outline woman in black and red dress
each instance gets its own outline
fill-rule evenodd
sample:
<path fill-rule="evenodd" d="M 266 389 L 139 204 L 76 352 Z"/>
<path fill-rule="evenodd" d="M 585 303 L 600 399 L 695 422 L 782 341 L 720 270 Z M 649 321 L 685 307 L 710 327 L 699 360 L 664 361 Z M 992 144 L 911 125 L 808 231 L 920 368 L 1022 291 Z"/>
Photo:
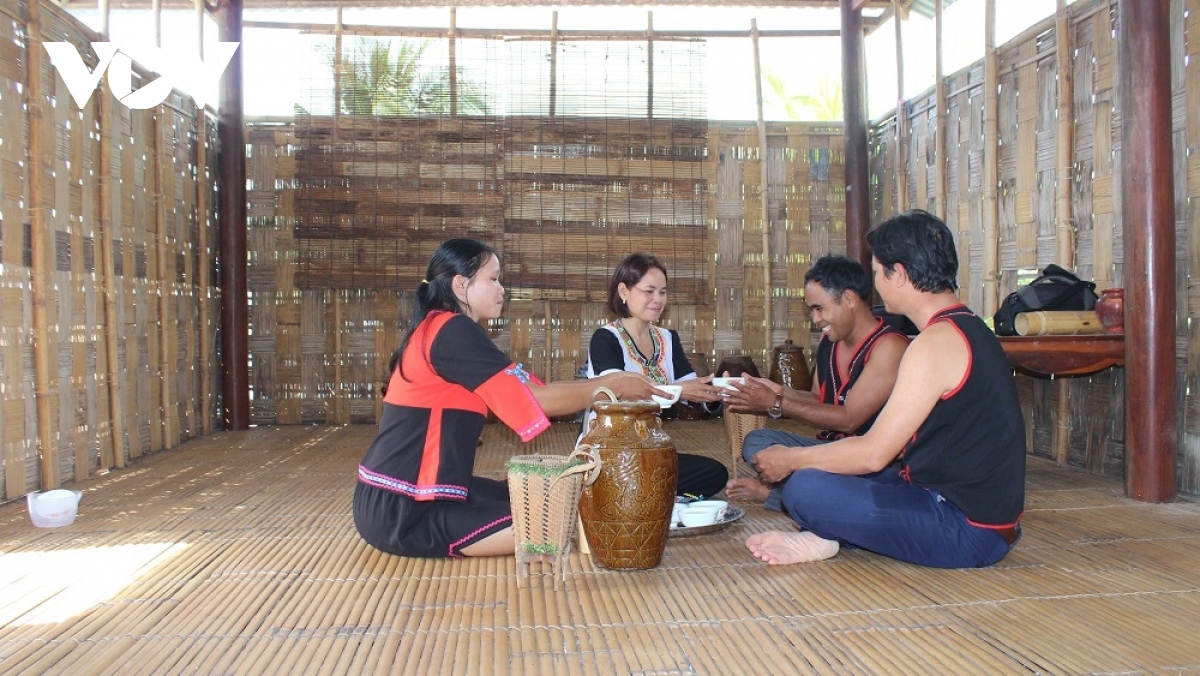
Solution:
<path fill-rule="evenodd" d="M 416 293 L 413 322 L 391 361 L 380 429 L 360 465 L 353 503 L 354 522 L 361 536 L 375 548 L 397 555 L 424 557 L 490 556 L 515 553 L 507 483 L 472 475 L 476 448 L 489 409 L 526 442 L 550 426 L 548 417 L 586 409 L 596 386 L 604 385 L 623 398 L 648 399 L 653 389 L 648 379 L 634 373 L 614 374 L 602 383 L 581 380 L 544 384 L 498 350 L 478 322 L 500 317 L 504 300 L 498 256 L 487 245 L 472 239 L 452 239 L 439 246 Z"/>

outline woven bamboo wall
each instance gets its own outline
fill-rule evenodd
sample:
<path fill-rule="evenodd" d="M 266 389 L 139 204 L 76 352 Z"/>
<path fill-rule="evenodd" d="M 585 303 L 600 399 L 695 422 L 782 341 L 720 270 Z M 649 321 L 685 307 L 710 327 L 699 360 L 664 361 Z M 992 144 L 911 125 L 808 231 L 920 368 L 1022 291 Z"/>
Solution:
<path fill-rule="evenodd" d="M 198 216 L 196 166 L 197 112 L 191 100 L 174 93 L 160 109 L 132 111 L 113 100 L 104 119 L 99 90 L 81 110 L 42 50 L 41 156 L 30 158 L 29 115 L 23 104 L 29 89 L 27 66 L 28 6 L 7 4 L 0 8 L 0 138 L 6 151 L 0 157 L 0 371 L 3 414 L 0 419 L 3 497 L 10 498 L 119 466 L 129 457 L 177 445 L 182 439 L 200 435 L 202 417 L 216 414 L 215 400 L 200 401 L 200 372 L 205 368 L 214 380 L 220 368 L 214 354 L 199 355 L 200 331 L 213 332 L 216 304 L 202 319 L 197 275 L 199 230 L 204 227 L 213 242 L 211 210 Z M 88 43 L 100 38 L 48 4 L 40 12 L 41 41 L 72 41 L 90 69 L 97 63 Z M 36 353 L 47 350 L 46 399 L 50 441 L 40 452 L 48 457 L 49 473 L 39 464 Z M 45 283 L 45 331 L 39 333 L 32 317 L 39 275 Z M 107 190 L 111 230 L 101 228 L 101 190 Z M 106 322 L 105 302 L 108 285 L 112 284 L 116 324 Z M 32 195 L 30 165 L 41 168 L 41 195 Z M 106 278 L 102 255 L 112 251 L 114 277 Z M 41 231 L 34 231 L 33 208 L 41 208 Z M 102 175 L 101 155 L 108 152 L 109 176 Z M 34 261 L 35 239 L 45 253 L 42 261 Z M 117 401 L 110 399 L 110 378 L 115 378 Z M 215 144 L 215 126 L 208 126 L 209 147 Z M 116 365 L 109 360 L 109 345 L 115 346 Z M 145 74 L 136 74 L 134 88 L 146 81 Z M 114 446 L 114 430 L 123 431 Z M 204 180 L 211 194 L 211 175 Z"/>
<path fill-rule="evenodd" d="M 664 324 L 678 330 L 698 369 L 711 369 L 727 354 L 750 353 L 762 367 L 771 348 L 789 336 L 801 344 L 811 342 L 807 312 L 801 301 L 803 277 L 813 256 L 845 250 L 843 149 L 840 125 L 769 125 L 767 156 L 774 336 L 767 336 L 763 319 L 762 178 L 757 127 L 690 120 L 577 118 L 344 118 L 336 125 L 328 118 L 304 117 L 292 125 L 256 124 L 249 127 L 251 348 L 252 418 L 256 424 L 374 422 L 378 408 L 376 393 L 388 359 L 409 321 L 412 293 L 435 246 L 451 236 L 471 236 L 486 240 L 501 251 L 509 300 L 505 316 L 489 328 L 498 345 L 541 376 L 569 380 L 585 362 L 590 334 L 608 318 L 603 305 L 612 268 L 628 252 L 646 249 L 661 257 L 671 272 L 672 301 Z"/>
<path fill-rule="evenodd" d="M 893 214 L 897 205 L 894 154 L 898 144 L 908 181 L 907 205 L 942 213 L 959 238 L 960 259 L 969 262 L 960 273 L 960 297 L 978 312 L 983 308 L 983 207 L 982 166 L 985 144 L 996 143 L 999 163 L 999 297 L 1015 289 L 1017 270 L 1061 263 L 1102 288 L 1123 286 L 1123 245 L 1120 196 L 1120 115 L 1116 76 L 1116 1 L 1093 0 L 1070 5 L 1073 125 L 1070 188 L 1075 260 L 1056 260 L 1055 186 L 1057 181 L 1056 120 L 1058 69 L 1054 56 L 1059 44 L 1053 18 L 999 48 L 999 138 L 988 138 L 984 128 L 983 62 L 947 77 L 946 158 L 938 158 L 933 150 L 937 129 L 935 92 L 929 91 L 907 102 L 905 124 L 897 144 L 895 116 L 880 121 L 872 131 L 875 220 Z M 1200 193 L 1200 160 L 1195 150 L 1200 140 L 1200 63 L 1193 57 L 1200 49 L 1200 0 L 1172 0 L 1173 122 L 1178 254 L 1178 322 L 1179 348 L 1177 394 L 1181 412 L 1181 491 L 1200 493 L 1200 417 L 1195 414 L 1200 374 L 1200 335 L 1190 319 L 1200 314 L 1200 300 L 1193 291 L 1190 270 L 1200 269 L 1200 224 L 1194 204 Z M 1069 378 L 1070 463 L 1119 475 L 1122 471 L 1124 434 L 1123 369 L 1117 368 L 1089 377 Z M 1030 428 L 1031 448 L 1043 455 L 1050 449 L 1058 392 L 1051 381 L 1021 376 L 1019 382 Z M 937 162 L 945 162 L 947 183 L 945 211 L 937 202 L 934 177 Z"/>

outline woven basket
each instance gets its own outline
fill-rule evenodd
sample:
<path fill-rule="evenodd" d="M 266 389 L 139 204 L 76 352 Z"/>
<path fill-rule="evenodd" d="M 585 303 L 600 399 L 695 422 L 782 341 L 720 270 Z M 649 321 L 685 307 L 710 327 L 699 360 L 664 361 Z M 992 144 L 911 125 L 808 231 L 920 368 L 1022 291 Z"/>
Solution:
<path fill-rule="evenodd" d="M 599 462 L 591 448 L 580 446 L 569 456 L 547 455 L 525 455 L 512 457 L 506 464 L 507 476 L 513 520 L 513 529 L 519 587 L 528 578 L 530 565 L 534 562 L 551 563 L 554 575 L 554 587 L 558 589 L 560 579 L 565 579 L 567 559 L 578 521 L 578 504 L 583 485 L 594 481 L 599 472 Z"/>
<path fill-rule="evenodd" d="M 730 477 L 738 476 L 737 470 L 742 457 L 743 443 L 747 434 L 751 431 L 764 428 L 768 417 L 760 414 L 738 413 L 726 410 L 724 414 L 724 418 L 731 454 Z"/>

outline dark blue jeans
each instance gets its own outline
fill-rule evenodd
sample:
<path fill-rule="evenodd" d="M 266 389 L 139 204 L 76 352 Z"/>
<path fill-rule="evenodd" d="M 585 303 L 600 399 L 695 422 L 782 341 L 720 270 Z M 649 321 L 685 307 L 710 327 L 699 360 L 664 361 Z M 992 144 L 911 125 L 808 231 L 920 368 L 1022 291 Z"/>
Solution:
<path fill-rule="evenodd" d="M 799 525 L 821 537 L 918 565 L 943 568 L 983 567 L 996 563 L 1008 553 L 1010 546 L 997 532 L 970 524 L 965 515 L 936 492 L 912 485 L 901 478 L 897 469 L 893 467 L 872 475 L 850 476 L 809 469 L 794 472 L 783 487 L 783 505 Z"/>

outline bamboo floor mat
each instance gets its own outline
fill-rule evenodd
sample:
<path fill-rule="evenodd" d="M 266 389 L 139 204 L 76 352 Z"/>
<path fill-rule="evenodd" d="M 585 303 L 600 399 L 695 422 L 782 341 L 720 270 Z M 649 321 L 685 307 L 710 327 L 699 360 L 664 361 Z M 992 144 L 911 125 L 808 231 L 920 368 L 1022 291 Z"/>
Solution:
<path fill-rule="evenodd" d="M 988 570 L 932 570 L 903 564 L 861 551 L 845 551 L 825 562 L 772 568 L 750 557 L 742 543 L 750 533 L 791 527 L 787 517 L 750 505 L 743 520 L 715 534 L 669 540 L 662 566 L 645 572 L 602 570 L 574 552 L 561 591 L 554 591 L 548 568 L 518 589 L 513 557 L 423 561 L 380 554 L 360 541 L 351 522 L 351 496 L 357 463 L 376 428 L 367 425 L 270 427 L 212 435 L 136 461 L 130 467 L 71 486 L 85 492 L 75 524 L 54 530 L 30 526 L 23 500 L 0 506 L 0 672 L 7 674 L 615 674 L 1174 673 L 1200 670 L 1200 504 L 1149 505 L 1125 499 L 1119 482 L 1030 457 L 1024 538 L 1007 558 Z M 566 453 L 578 426 L 558 424 L 527 446 L 500 425 L 488 425 L 477 473 L 501 479 L 505 458 L 520 453 Z M 664 424 L 681 450 L 728 458 L 720 420 Z"/>

